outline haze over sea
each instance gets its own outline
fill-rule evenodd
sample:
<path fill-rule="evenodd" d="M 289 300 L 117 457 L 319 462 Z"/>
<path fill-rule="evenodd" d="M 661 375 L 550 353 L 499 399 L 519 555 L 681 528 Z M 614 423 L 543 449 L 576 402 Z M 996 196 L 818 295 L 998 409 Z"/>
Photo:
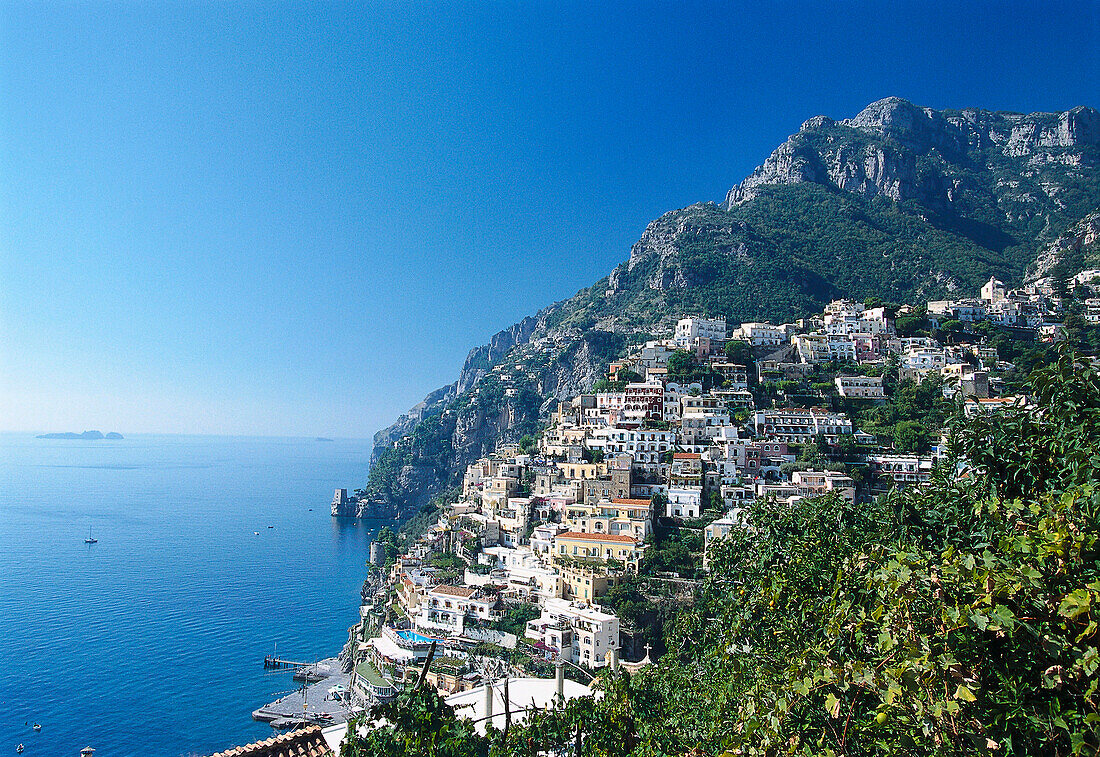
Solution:
<path fill-rule="evenodd" d="M 366 575 L 368 544 L 377 524 L 332 519 L 327 509 L 334 489 L 364 482 L 369 462 L 370 441 L 128 435 L 123 441 L 38 440 L 29 434 L 0 434 L 0 754 L 14 753 L 17 743 L 25 743 L 24 757 L 77 755 L 83 745 L 95 746 L 97 757 L 205 754 L 272 735 L 271 727 L 251 720 L 250 711 L 296 686 L 288 674 L 264 673 L 261 661 L 277 641 L 280 656 L 310 660 L 337 654 L 357 619 L 358 591 Z M 90 526 L 98 544 L 84 544 Z M 44 727 L 36 735 L 28 725 L 37 720 Z"/>

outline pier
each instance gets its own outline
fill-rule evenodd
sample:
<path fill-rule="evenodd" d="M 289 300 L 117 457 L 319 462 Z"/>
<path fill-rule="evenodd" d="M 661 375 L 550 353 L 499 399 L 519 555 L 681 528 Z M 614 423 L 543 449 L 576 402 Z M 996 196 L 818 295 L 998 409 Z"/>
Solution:
<path fill-rule="evenodd" d="M 341 671 L 338 660 L 333 658 L 315 663 L 290 663 L 279 667 L 311 667 L 320 678 L 317 682 L 304 685 L 253 712 L 252 717 L 256 720 L 269 723 L 278 730 L 312 724 L 327 725 L 345 722 L 352 713 L 347 698 L 350 675 Z"/>
<path fill-rule="evenodd" d="M 280 658 L 273 655 L 266 655 L 264 659 L 264 669 L 296 668 L 308 666 L 315 663 L 293 661 Z"/>

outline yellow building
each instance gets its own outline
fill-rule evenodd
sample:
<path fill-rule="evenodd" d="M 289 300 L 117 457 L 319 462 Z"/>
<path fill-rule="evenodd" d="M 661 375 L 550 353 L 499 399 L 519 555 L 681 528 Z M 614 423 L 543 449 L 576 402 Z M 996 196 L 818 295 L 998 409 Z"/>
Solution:
<path fill-rule="evenodd" d="M 639 542 L 648 537 L 652 531 L 653 519 L 652 501 L 648 499 L 613 498 L 602 500 L 592 505 L 578 504 L 570 504 L 564 509 L 565 525 L 574 532 L 633 536 Z"/>
<path fill-rule="evenodd" d="M 639 539 L 623 534 L 602 534 L 571 531 L 559 534 L 554 539 L 554 554 L 559 562 L 582 561 L 605 562 L 611 560 L 621 563 L 626 567 L 636 567 L 642 551 Z"/>
<path fill-rule="evenodd" d="M 621 578 L 621 574 L 609 575 L 604 567 L 586 566 L 580 563 L 565 562 L 558 565 L 561 576 L 561 598 L 576 601 L 591 601 L 605 595 L 608 589 L 618 584 Z"/>

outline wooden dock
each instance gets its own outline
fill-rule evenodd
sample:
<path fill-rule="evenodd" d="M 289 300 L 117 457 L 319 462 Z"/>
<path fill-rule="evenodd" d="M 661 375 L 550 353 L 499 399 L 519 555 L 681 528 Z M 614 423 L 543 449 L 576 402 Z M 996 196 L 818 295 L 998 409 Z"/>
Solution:
<path fill-rule="evenodd" d="M 264 659 L 264 669 L 296 668 L 308 666 L 315 663 L 293 661 L 280 658 L 273 655 L 266 655 Z"/>

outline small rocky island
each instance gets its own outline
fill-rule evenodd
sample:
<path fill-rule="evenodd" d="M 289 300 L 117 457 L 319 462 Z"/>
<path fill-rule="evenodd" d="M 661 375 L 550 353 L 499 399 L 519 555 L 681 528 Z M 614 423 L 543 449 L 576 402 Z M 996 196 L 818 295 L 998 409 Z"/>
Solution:
<path fill-rule="evenodd" d="M 97 430 L 88 430 L 80 433 L 70 432 L 65 432 L 41 434 L 36 437 L 42 439 L 90 440 L 121 440 L 125 437 L 116 432 L 111 432 L 104 434 Z"/>

